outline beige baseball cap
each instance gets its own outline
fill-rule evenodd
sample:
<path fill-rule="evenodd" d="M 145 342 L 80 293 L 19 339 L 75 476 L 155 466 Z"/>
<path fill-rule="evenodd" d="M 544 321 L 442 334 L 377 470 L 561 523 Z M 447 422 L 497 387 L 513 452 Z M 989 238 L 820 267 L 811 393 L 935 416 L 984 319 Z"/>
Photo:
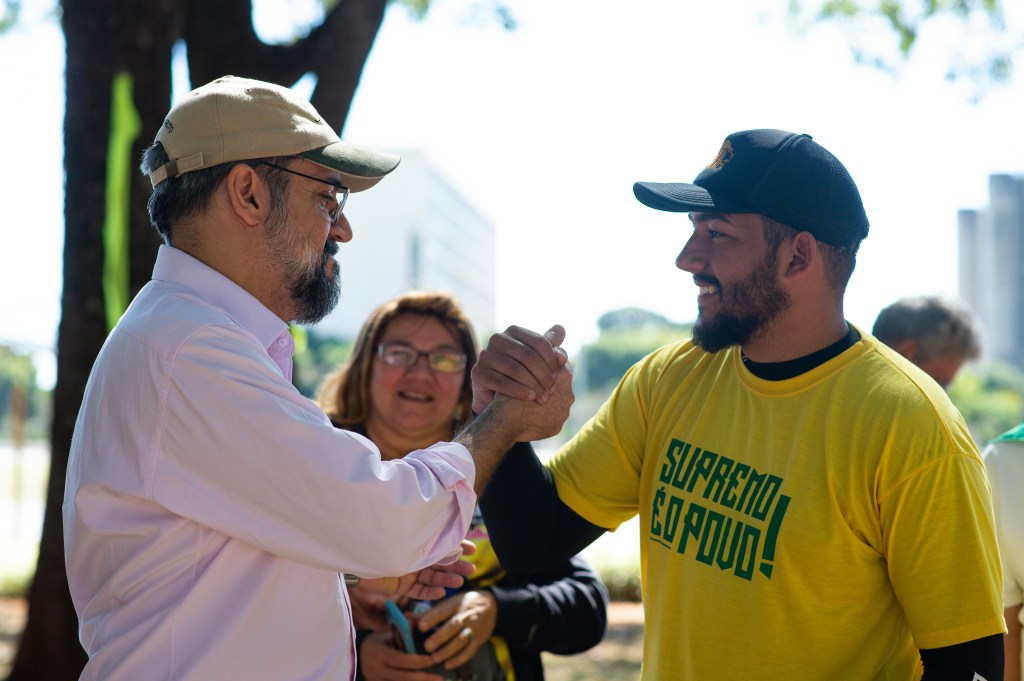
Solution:
<path fill-rule="evenodd" d="M 370 188 L 399 164 L 400 156 L 356 146 L 342 141 L 337 134 L 320 116 L 311 104 L 290 89 L 266 82 L 232 76 L 224 76 L 192 91 L 168 113 L 154 140 L 162 143 L 170 161 L 148 175 L 154 188 L 167 178 L 229 162 L 280 156 L 300 156 L 340 172 L 345 185 L 354 193 Z"/>

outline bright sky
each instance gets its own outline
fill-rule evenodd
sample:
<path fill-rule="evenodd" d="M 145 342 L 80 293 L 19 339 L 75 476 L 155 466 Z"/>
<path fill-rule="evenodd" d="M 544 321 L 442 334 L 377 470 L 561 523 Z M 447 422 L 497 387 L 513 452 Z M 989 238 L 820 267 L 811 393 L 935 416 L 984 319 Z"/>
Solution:
<path fill-rule="evenodd" d="M 607 310 L 637 305 L 681 322 L 696 316 L 696 287 L 672 264 L 690 229 L 685 216 L 649 210 L 632 198 L 633 181 L 690 181 L 712 159 L 727 133 L 748 128 L 775 127 L 810 134 L 842 160 L 859 185 L 872 224 L 847 296 L 847 318 L 869 328 L 880 309 L 899 296 L 928 293 L 957 294 L 957 210 L 986 207 L 989 173 L 1024 174 L 1024 75 L 971 105 L 969 87 L 944 81 L 952 44 L 972 48 L 961 33 L 936 23 L 925 33 L 913 59 L 895 77 L 854 63 L 844 35 L 835 26 L 819 26 L 800 37 L 785 30 L 783 0 L 737 0 L 712 4 L 643 0 L 615 4 L 565 0 L 507 0 L 520 26 L 510 34 L 493 24 L 463 25 L 474 0 L 437 0 L 425 22 L 414 22 L 402 8 L 391 7 L 365 71 L 343 138 L 368 146 L 424 149 L 440 170 L 497 229 L 497 325 L 519 324 L 542 330 L 556 321 L 568 327 L 570 351 L 597 336 L 596 319 Z M 0 39 L 0 77 L 5 105 L 0 112 L 0 146 L 7 162 L 0 164 L 0 291 L 0 341 L 36 351 L 43 385 L 53 382 L 52 349 L 59 315 L 63 234 L 62 162 L 63 40 L 56 22 L 40 19 L 50 0 L 27 0 L 25 25 Z M 302 15 L 315 0 L 260 0 L 260 24 L 281 24 L 274 11 Z M 351 250 L 374 236 L 356 225 Z M 1017 36 L 1024 35 L 1024 16 L 1009 17 Z"/>

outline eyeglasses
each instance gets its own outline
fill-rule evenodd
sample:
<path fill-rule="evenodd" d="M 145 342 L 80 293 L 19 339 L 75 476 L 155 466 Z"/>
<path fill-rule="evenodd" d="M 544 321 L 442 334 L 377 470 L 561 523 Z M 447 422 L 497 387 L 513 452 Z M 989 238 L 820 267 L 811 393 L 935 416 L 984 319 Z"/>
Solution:
<path fill-rule="evenodd" d="M 387 343 L 378 345 L 377 354 L 384 363 L 396 367 L 409 368 L 416 364 L 421 356 L 426 357 L 428 367 L 432 370 L 443 373 L 455 373 L 465 368 L 467 359 L 466 355 L 451 349 L 441 349 L 429 352 L 422 352 L 401 343 Z"/>
<path fill-rule="evenodd" d="M 250 165 L 253 167 L 264 165 L 289 173 L 328 185 L 334 189 L 330 198 L 336 202 L 337 206 L 332 210 L 327 210 L 332 223 L 336 223 L 342 213 L 350 193 L 350 189 L 343 185 L 335 184 L 325 179 L 309 175 L 278 165 L 265 161 L 260 161 Z"/>

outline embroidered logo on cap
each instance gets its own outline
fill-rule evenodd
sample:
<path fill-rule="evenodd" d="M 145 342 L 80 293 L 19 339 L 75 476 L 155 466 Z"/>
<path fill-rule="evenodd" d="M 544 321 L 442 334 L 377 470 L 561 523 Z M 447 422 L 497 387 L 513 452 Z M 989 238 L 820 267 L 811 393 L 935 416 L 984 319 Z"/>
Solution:
<path fill-rule="evenodd" d="M 734 152 L 730 141 L 726 139 L 713 161 L 707 166 L 710 169 L 716 170 L 722 168 L 727 162 L 733 158 Z"/>

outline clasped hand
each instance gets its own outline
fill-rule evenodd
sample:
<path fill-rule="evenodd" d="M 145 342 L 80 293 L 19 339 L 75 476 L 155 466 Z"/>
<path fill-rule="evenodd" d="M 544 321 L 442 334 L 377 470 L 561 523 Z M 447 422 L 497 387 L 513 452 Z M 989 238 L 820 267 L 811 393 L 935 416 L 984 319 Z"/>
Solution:
<path fill-rule="evenodd" d="M 486 347 L 480 353 L 479 358 L 471 373 L 474 392 L 473 411 L 479 414 L 501 396 L 545 406 L 541 408 L 518 405 L 523 428 L 517 439 L 521 441 L 541 439 L 558 434 L 574 400 L 571 383 L 573 368 L 561 346 L 565 336 L 564 328 L 556 324 L 542 335 L 519 326 L 510 326 L 503 332 L 492 335 Z"/>

